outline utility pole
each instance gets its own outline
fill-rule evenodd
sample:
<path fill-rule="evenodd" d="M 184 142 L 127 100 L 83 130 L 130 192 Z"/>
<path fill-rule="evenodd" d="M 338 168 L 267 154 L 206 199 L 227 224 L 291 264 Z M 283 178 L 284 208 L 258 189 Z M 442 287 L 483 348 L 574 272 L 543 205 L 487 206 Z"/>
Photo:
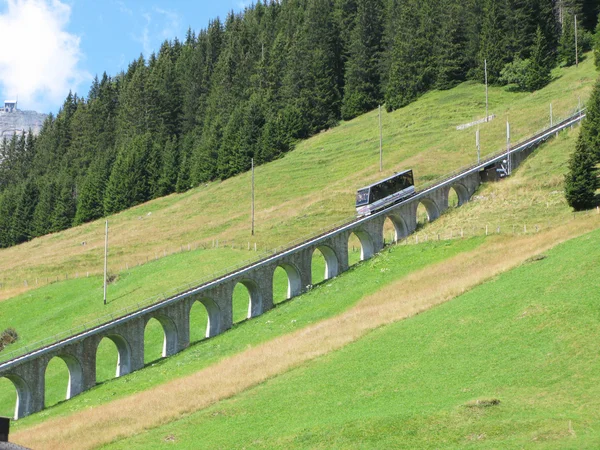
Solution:
<path fill-rule="evenodd" d="M 255 198 L 254 189 L 254 166 L 253 157 L 251 160 L 251 235 L 254 236 L 254 221 L 255 209 L 254 202 Z"/>
<path fill-rule="evenodd" d="M 382 153 L 382 129 L 381 110 L 381 105 L 379 105 L 379 140 L 380 168 L 380 172 L 384 171 L 383 170 Z"/>
<path fill-rule="evenodd" d="M 577 22 L 577 15 L 574 15 L 574 26 L 575 40 L 575 44 L 576 64 L 577 69 L 578 67 L 578 49 Z"/>
<path fill-rule="evenodd" d="M 106 220 L 105 225 L 105 242 L 104 263 L 104 305 L 108 304 L 107 303 L 107 266 L 108 244 L 108 220 Z"/>
<path fill-rule="evenodd" d="M 487 59 L 485 59 L 484 62 L 485 83 L 486 95 L 486 114 L 485 121 L 488 122 L 489 113 L 488 110 L 488 84 L 487 65 Z"/>
<path fill-rule="evenodd" d="M 512 171 L 511 169 L 511 165 L 510 144 L 510 125 L 508 119 L 507 120 L 507 175 L 510 175 Z"/>
<path fill-rule="evenodd" d="M 476 134 L 476 139 L 477 157 L 477 161 L 479 164 L 480 160 L 480 131 L 481 130 L 477 129 Z"/>

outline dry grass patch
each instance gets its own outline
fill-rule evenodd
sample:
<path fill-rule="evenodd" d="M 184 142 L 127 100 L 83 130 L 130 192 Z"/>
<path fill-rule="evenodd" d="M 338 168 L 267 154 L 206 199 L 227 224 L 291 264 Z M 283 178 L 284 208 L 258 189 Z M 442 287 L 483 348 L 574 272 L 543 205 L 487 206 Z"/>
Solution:
<path fill-rule="evenodd" d="M 545 251 L 562 242 L 597 228 L 599 221 L 597 217 L 591 216 L 536 235 L 491 239 L 476 249 L 412 274 L 366 298 L 350 310 L 336 317 L 318 323 L 243 352 L 195 374 L 111 403 L 67 417 L 54 419 L 14 434 L 15 442 L 34 448 L 60 449 L 71 448 L 90 448 L 115 440 L 136 434 L 174 420 L 229 397 L 314 358 L 324 355 L 360 338 L 373 329 L 417 314 L 463 293 L 499 274 L 517 266 L 533 256 Z"/>

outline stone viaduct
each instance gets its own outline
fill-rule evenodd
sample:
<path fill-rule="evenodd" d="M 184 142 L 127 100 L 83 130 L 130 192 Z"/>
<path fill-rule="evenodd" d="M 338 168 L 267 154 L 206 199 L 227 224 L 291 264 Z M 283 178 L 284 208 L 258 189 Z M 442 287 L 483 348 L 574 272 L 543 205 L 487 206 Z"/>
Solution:
<path fill-rule="evenodd" d="M 207 339 L 232 328 L 232 297 L 235 286 L 241 282 L 249 292 L 248 319 L 257 316 L 273 307 L 273 273 L 279 266 L 285 270 L 288 280 L 287 298 L 298 296 L 310 287 L 312 254 L 319 248 L 326 261 L 325 279 L 329 279 L 348 269 L 348 241 L 351 234 L 356 235 L 361 242 L 361 260 L 368 259 L 384 247 L 383 225 L 387 218 L 392 220 L 397 240 L 414 232 L 417 226 L 417 209 L 419 204 L 424 204 L 430 221 L 435 220 L 447 209 L 450 189 L 455 189 L 460 205 L 468 201 L 478 188 L 486 173 L 495 172 L 495 167 L 508 157 L 504 152 L 451 176 L 408 199 L 367 217 L 360 218 L 237 271 L 69 338 L 0 364 L 0 376 L 11 380 L 17 391 L 15 420 L 42 410 L 45 406 L 45 371 L 50 361 L 57 356 L 65 362 L 69 372 L 69 381 L 66 394 L 66 400 L 96 385 L 96 351 L 101 340 L 107 338 L 114 342 L 118 351 L 116 377 L 122 376 L 144 367 L 144 333 L 146 325 L 153 318 L 159 321 L 164 331 L 163 357 L 173 355 L 190 345 L 190 311 L 195 302 L 202 302 L 208 314 Z M 585 115 L 579 114 L 512 148 L 510 152 L 511 165 L 514 169 L 537 145 L 562 129 L 579 121 Z"/>

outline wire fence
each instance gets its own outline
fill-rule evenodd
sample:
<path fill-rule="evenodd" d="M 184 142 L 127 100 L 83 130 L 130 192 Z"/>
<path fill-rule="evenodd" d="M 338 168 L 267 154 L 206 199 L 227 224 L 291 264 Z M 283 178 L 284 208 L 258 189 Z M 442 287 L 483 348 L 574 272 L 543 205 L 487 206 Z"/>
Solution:
<path fill-rule="evenodd" d="M 317 239 L 323 235 L 350 224 L 357 219 L 354 215 L 315 231 L 309 235 L 294 240 L 279 246 L 259 252 L 257 246 L 252 246 L 258 253 L 255 257 L 222 269 L 214 273 L 173 288 L 135 303 L 119 310 L 100 316 L 94 320 L 46 338 L 42 340 L 13 349 L 9 352 L 5 351 L 0 353 L 0 362 L 5 362 L 26 354 L 63 341 L 79 334 L 84 333 L 143 309 L 156 305 L 172 297 L 185 294 L 192 289 L 197 289 L 207 284 L 256 264 L 261 261 L 311 240 Z M 440 184 L 464 172 L 494 159 L 506 153 L 506 149 L 486 155 L 477 163 L 463 167 L 443 176 L 415 186 L 418 193 Z M 584 109 L 576 108 L 572 114 L 566 119 L 561 120 L 553 127 L 540 130 L 529 137 L 512 146 L 511 149 L 520 147 L 540 134 L 556 128 L 558 134 L 564 122 L 583 114 Z M 430 235 L 417 232 L 413 235 L 402 241 L 408 245 L 413 237 L 413 243 L 418 244 L 420 239 L 426 242 L 431 239 Z M 455 229 L 449 232 L 450 239 L 466 236 L 464 228 L 461 235 L 457 234 Z M 194 250 L 199 247 L 208 248 L 208 241 L 196 244 Z M 441 240 L 441 234 L 435 234 L 432 240 Z M 192 250 L 192 244 L 186 244 L 187 252 Z M 218 249 L 219 242 L 213 240 L 212 244 Z M 75 272 L 73 278 L 79 277 L 79 273 Z M 178 251 L 185 251 L 182 244 Z M 166 249 L 162 257 L 167 256 Z M 488 235 L 490 231 L 489 225 L 487 231 Z M 127 262 L 125 270 L 129 269 Z M 67 274 L 64 279 L 69 279 Z M 501 226 L 497 233 L 501 232 Z M 41 280 L 37 279 L 36 284 Z M 90 275 L 86 271 L 86 276 Z M 149 257 L 146 262 L 150 261 Z"/>

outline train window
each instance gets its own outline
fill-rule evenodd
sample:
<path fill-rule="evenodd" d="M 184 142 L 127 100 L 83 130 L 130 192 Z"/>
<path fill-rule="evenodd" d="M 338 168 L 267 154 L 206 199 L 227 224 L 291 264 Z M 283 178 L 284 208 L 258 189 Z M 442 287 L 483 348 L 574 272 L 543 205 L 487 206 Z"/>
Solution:
<path fill-rule="evenodd" d="M 369 189 L 367 188 L 368 189 L 363 189 L 358 191 L 357 193 L 356 200 L 356 205 L 358 206 L 366 204 L 370 203 L 369 202 Z"/>

